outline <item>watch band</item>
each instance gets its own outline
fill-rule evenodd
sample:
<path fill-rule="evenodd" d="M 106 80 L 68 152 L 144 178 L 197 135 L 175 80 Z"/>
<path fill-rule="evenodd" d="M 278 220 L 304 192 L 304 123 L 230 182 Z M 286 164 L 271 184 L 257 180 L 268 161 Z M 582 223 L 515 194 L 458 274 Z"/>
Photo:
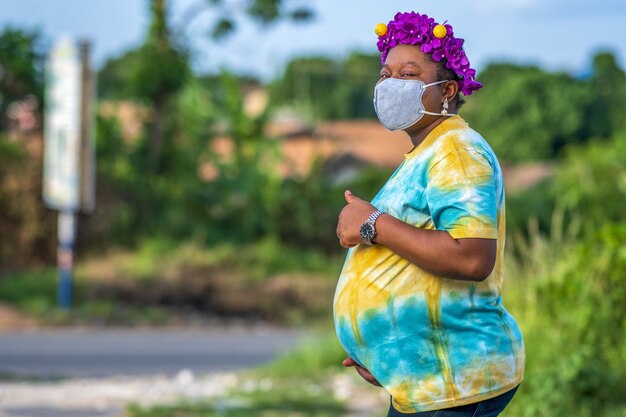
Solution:
<path fill-rule="evenodd" d="M 361 233 L 361 237 L 364 243 L 368 245 L 373 245 L 372 239 L 377 235 L 375 225 L 376 221 L 384 212 L 377 210 L 372 213 L 368 217 L 364 222 L 361 227 L 362 231 L 366 225 L 371 227 L 372 233 L 370 237 Z"/>
<path fill-rule="evenodd" d="M 376 221 L 380 215 L 384 214 L 384 213 L 378 210 L 376 210 L 364 221 L 373 224 L 375 224 Z"/>

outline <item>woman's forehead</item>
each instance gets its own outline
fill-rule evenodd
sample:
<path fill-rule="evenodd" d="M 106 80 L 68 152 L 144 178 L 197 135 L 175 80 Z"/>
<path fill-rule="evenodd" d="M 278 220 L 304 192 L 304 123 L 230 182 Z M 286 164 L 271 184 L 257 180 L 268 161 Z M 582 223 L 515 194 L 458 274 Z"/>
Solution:
<path fill-rule="evenodd" d="M 425 68 L 425 69 L 430 67 L 435 68 L 435 64 L 419 49 L 421 48 L 411 45 L 398 45 L 390 50 L 388 55 L 385 61 L 385 65 L 390 66 L 394 66 L 411 64 L 417 66 Z"/>

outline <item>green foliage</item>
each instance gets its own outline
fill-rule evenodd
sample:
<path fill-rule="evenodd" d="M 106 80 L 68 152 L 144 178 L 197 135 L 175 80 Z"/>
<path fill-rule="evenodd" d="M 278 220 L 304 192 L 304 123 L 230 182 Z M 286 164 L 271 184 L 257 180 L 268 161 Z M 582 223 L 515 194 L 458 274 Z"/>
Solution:
<path fill-rule="evenodd" d="M 224 73 L 221 78 L 220 92 L 216 93 L 222 99 L 216 103 L 216 108 L 220 109 L 219 115 L 224 125 L 226 135 L 232 142 L 232 153 L 226 157 L 209 153 L 205 160 L 218 169 L 217 179 L 207 183 L 201 195 L 211 222 L 213 233 L 206 238 L 213 242 L 236 239 L 250 240 L 275 233 L 277 220 L 276 204 L 280 184 L 280 180 L 276 167 L 279 155 L 277 142 L 265 136 L 264 129 L 269 114 L 269 110 L 257 116 L 249 116 L 244 110 L 242 91 L 243 86 L 232 74 Z M 238 230 L 237 236 L 232 235 L 232 230 Z"/>
<path fill-rule="evenodd" d="M 518 416 L 565 415 L 594 416 L 622 416 L 626 414 L 622 383 L 625 377 L 623 336 L 626 328 L 626 290 L 623 279 L 626 274 L 626 257 L 623 248 L 626 219 L 623 212 L 626 164 L 624 160 L 624 136 L 619 134 L 609 141 L 596 141 L 584 146 L 569 147 L 553 179 L 515 198 L 517 202 L 535 202 L 534 207 L 528 203 L 526 216 L 536 219 L 525 232 L 526 238 L 521 238 L 520 227 L 513 230 L 513 249 L 508 251 L 510 264 L 507 271 L 508 292 L 513 311 L 524 328 L 527 354 L 527 368 L 525 381 L 508 414 Z M 551 231 L 550 238 L 545 238 L 540 230 Z M 525 217 L 518 212 L 518 219 Z"/>
<path fill-rule="evenodd" d="M 279 105 L 288 105 L 293 106 L 306 116 L 316 119 L 334 119 L 371 118 L 375 116 L 372 104 L 373 91 L 380 69 L 380 56 L 355 53 L 338 62 L 325 57 L 311 57 L 294 59 L 288 64 L 283 76 L 272 84 L 271 89 L 272 100 Z"/>
<path fill-rule="evenodd" d="M 331 59 L 323 57 L 307 57 L 293 60 L 288 64 L 284 76 L 272 85 L 271 100 L 277 104 L 288 103 L 309 116 L 324 118 L 328 116 L 328 106 L 335 102 L 332 96 L 332 86 L 337 85 L 337 71 L 335 63 Z"/>
<path fill-rule="evenodd" d="M 572 415 L 585 416 L 619 416 L 626 412 L 622 383 L 626 374 L 623 337 L 626 326 L 626 293 L 622 278 L 626 275 L 626 256 L 622 243 L 626 235 L 626 228 L 621 224 L 607 224 L 589 239 L 576 240 L 555 231 L 549 240 L 539 233 L 532 233 L 521 251 L 522 255 L 517 262 L 510 260 L 507 269 L 508 288 L 505 302 L 522 326 L 526 346 L 527 364 L 525 378 L 518 395 L 507 411 L 507 415 L 516 416 Z"/>
<path fill-rule="evenodd" d="M 81 262 L 75 267 L 72 311 L 63 311 L 56 307 L 56 270 L 52 268 L 43 270 L 31 269 L 0 274 L 0 300 L 37 317 L 47 324 L 116 324 L 121 325 L 164 324 L 177 319 L 212 317 L 261 319 L 284 324 L 312 323 L 329 317 L 328 301 L 332 296 L 334 280 L 342 261 L 342 256 L 329 256 L 321 252 L 305 251 L 269 239 L 246 245 L 223 244 L 207 247 L 200 243 L 178 241 L 166 238 L 143 239 L 134 250 L 109 250 L 89 257 L 81 256 Z"/>
<path fill-rule="evenodd" d="M 55 248 L 50 246 L 51 238 L 57 238 L 54 230 L 56 217 L 52 216 L 52 212 L 45 209 L 41 198 L 42 170 L 42 161 L 39 156 L 35 157 L 31 154 L 28 142 L 7 137 L 0 130 L 0 237 L 0 269 L 16 267 L 27 265 L 37 265 L 48 260 L 55 255 Z"/>
<path fill-rule="evenodd" d="M 308 178 L 298 179 L 286 179 L 281 186 L 281 198 L 279 202 L 279 215 L 281 220 L 278 224 L 278 234 L 283 242 L 289 242 L 298 248 L 319 248 L 325 251 L 336 251 L 338 245 L 335 232 L 337 217 L 344 204 L 342 195 L 343 191 L 331 186 L 322 176 L 320 170 L 315 170 Z"/>
<path fill-rule="evenodd" d="M 111 92 L 102 94 L 103 97 L 132 99 L 146 104 L 149 111 L 149 116 L 144 134 L 140 139 L 134 155 L 134 164 L 140 165 L 145 174 L 154 173 L 167 174 L 169 158 L 165 156 L 167 150 L 178 147 L 175 142 L 178 119 L 171 116 L 176 114 L 176 107 L 174 103 L 190 77 L 189 57 L 187 52 L 180 42 L 171 35 L 168 19 L 167 1 L 163 0 L 150 0 L 151 24 L 144 45 L 106 63 L 100 74 L 104 88 L 111 87 Z"/>
<path fill-rule="evenodd" d="M 89 219 L 86 234 L 96 241 L 115 241 L 132 245 L 145 236 L 163 235 L 174 238 L 203 240 L 211 244 L 230 242 L 249 242 L 268 237 L 299 247 L 334 252 L 339 251 L 334 232 L 338 213 L 343 206 L 343 187 L 333 185 L 322 172 L 321 165 L 315 167 L 312 174 L 305 178 L 281 178 L 277 170 L 280 155 L 277 141 L 266 137 L 264 131 L 271 109 L 257 116 L 250 116 L 244 110 L 242 91 L 246 84 L 227 73 L 216 79 L 197 80 L 192 77 L 173 103 L 174 115 L 178 115 L 176 142 L 166 141 L 167 160 L 161 166 L 162 173 L 152 173 L 142 162 L 145 142 L 123 139 L 117 120 L 100 117 L 98 123 L 99 206 Z M 350 187 L 359 195 L 372 197 L 389 173 L 372 171 Z M 216 130 L 232 140 L 232 151 L 227 155 L 213 152 L 209 146 Z M 203 182 L 197 173 L 202 165 L 215 168 L 216 178 Z"/>
<path fill-rule="evenodd" d="M 129 417 L 169 417 L 174 416 L 197 417 L 245 417 L 253 415 L 263 417 L 336 417 L 345 411 L 345 406 L 339 401 L 335 399 L 327 389 L 321 389 L 316 385 L 297 387 L 286 385 L 274 386 L 272 382 L 264 379 L 267 383 L 268 389 L 263 386 L 258 389 L 250 391 L 244 390 L 232 393 L 228 398 L 217 398 L 210 401 L 182 402 L 178 404 L 152 407 L 142 407 L 133 404 L 128 406 L 126 412 Z"/>
<path fill-rule="evenodd" d="M 295 178 L 283 180 L 281 188 L 279 203 L 280 219 L 284 219 L 279 224 L 279 234 L 281 241 L 288 242 L 296 247 L 322 250 L 328 253 L 335 253 L 341 249 L 338 243 L 335 232 L 339 213 L 345 205 L 344 191 L 348 186 L 344 184 L 336 184 L 331 181 L 323 173 L 320 165 L 315 165 L 307 178 Z M 372 168 L 363 172 L 358 178 L 350 183 L 349 188 L 355 195 L 371 200 L 392 173 L 386 170 Z"/>
<path fill-rule="evenodd" d="M 127 60 L 130 65 L 125 69 L 128 71 L 130 91 L 131 95 L 155 104 L 177 92 L 182 88 L 189 73 L 188 58 L 180 48 L 173 47 L 170 43 L 157 40 L 150 40 L 137 50 L 134 60 Z"/>
<path fill-rule="evenodd" d="M 50 268 L 13 274 L 10 276 L 0 277 L 0 300 L 10 303 L 26 311 L 37 315 L 41 315 L 55 305 L 56 284 L 57 274 L 55 269 Z"/>
<path fill-rule="evenodd" d="M 626 132 L 626 120 L 623 116 L 621 111 L 626 105 L 626 74 L 619 66 L 614 55 L 609 51 L 597 53 L 593 59 L 593 73 L 589 80 L 594 93 L 591 105 L 587 114 L 587 136 L 591 138 L 598 137 L 607 137 L 611 136 L 613 132 Z"/>
<path fill-rule="evenodd" d="M 278 156 L 277 142 L 263 136 L 269 112 L 253 118 L 244 113 L 241 81 L 226 73 L 208 83 L 190 75 L 187 52 L 172 36 L 168 21 L 166 0 L 151 0 L 151 26 L 144 46 L 106 64 L 101 73 L 102 85 L 113 87 L 104 97 L 135 99 L 145 103 L 150 113 L 143 134 L 131 142 L 122 138 L 115 120 L 99 119 L 99 131 L 107 136 L 99 141 L 100 194 L 104 194 L 107 211 L 96 209 L 89 226 L 96 233 L 108 233 L 122 243 L 132 244 L 148 234 L 174 237 L 203 239 L 210 243 L 228 241 L 248 241 L 277 233 L 277 205 L 280 181 L 275 168 Z M 288 9 L 277 1 L 252 1 L 247 14 L 266 23 L 283 17 Z M 211 153 L 208 147 L 217 130 L 232 139 L 234 146 L 232 159 L 220 157 Z M 210 164 L 219 171 L 216 181 L 202 182 L 198 175 L 202 164 Z M 210 7 L 225 5 L 216 0 Z"/>
<path fill-rule="evenodd" d="M 584 233 L 592 232 L 606 222 L 626 222 L 626 213 L 623 208 L 626 203 L 626 142 L 626 135 L 622 133 L 608 140 L 594 140 L 587 144 L 567 147 L 561 162 L 556 167 L 554 177 L 546 180 L 540 184 L 523 192 L 507 196 L 507 228 L 513 233 L 527 230 L 528 219 L 535 219 L 538 223 L 538 229 L 544 232 L 551 230 L 554 212 L 564 212 L 566 217 L 565 223 L 570 223 L 577 217 L 584 225 Z"/>
<path fill-rule="evenodd" d="M 530 189 L 515 193 L 509 193 L 506 197 L 506 212 L 507 234 L 510 236 L 516 233 L 528 232 L 529 221 L 536 222 L 538 229 L 544 232 L 548 231 L 552 222 L 552 217 L 555 212 L 563 212 L 564 207 L 557 207 L 556 197 L 553 180 L 547 179 L 536 185 Z"/>
<path fill-rule="evenodd" d="M 372 103 L 374 87 L 379 78 L 381 62 L 377 53 L 373 55 L 357 53 L 352 53 L 342 63 L 340 83 L 337 86 L 336 96 L 339 107 L 336 111 L 336 118 L 341 119 L 370 118 L 374 118 L 375 114 Z"/>
<path fill-rule="evenodd" d="M 118 122 L 114 119 L 99 117 L 97 121 L 96 149 L 97 165 L 97 204 L 94 212 L 86 219 L 79 230 L 84 241 L 94 243 L 115 241 L 119 244 L 126 245 L 134 244 L 148 230 L 159 230 L 158 226 L 166 212 L 172 210 L 175 202 L 174 195 L 176 191 L 173 186 L 168 187 L 168 180 L 173 181 L 166 177 L 160 177 L 148 171 L 143 164 L 137 163 L 137 153 L 142 151 L 137 140 L 133 143 L 128 143 L 122 136 Z M 158 203 L 168 201 L 167 206 Z"/>
<path fill-rule="evenodd" d="M 70 311 L 59 308 L 56 301 L 58 272 L 55 268 L 45 268 L 43 269 L 33 269 L 0 276 L 0 300 L 7 303 L 36 318 L 47 324 L 57 325 L 86 324 L 149 324 L 156 325 L 168 323 L 169 315 L 165 309 L 155 306 L 140 306 L 124 304 L 118 300 L 106 299 L 88 299 L 86 295 L 89 284 L 85 277 L 75 273 L 73 284 L 73 305 Z"/>
<path fill-rule="evenodd" d="M 197 268 L 212 268 L 225 270 L 245 277 L 249 280 L 258 281 L 267 279 L 280 274 L 305 271 L 311 273 L 335 275 L 342 260 L 338 257 L 330 257 L 323 253 L 310 250 L 304 251 L 292 246 L 286 246 L 271 238 L 261 240 L 245 245 L 235 245 L 227 242 L 206 248 L 201 244 L 188 241 L 182 244 L 178 241 L 170 238 L 157 237 L 143 239 L 132 252 L 124 252 L 125 256 L 117 257 L 111 254 L 107 275 L 122 277 L 129 281 L 155 281 L 176 275 L 182 270 Z"/>
<path fill-rule="evenodd" d="M 256 243 L 233 251 L 231 260 L 232 264 L 244 271 L 252 278 L 259 279 L 266 279 L 276 274 L 306 271 L 312 273 L 322 273 L 331 276 L 338 271 L 340 260 L 337 255 L 333 256 L 321 251 L 313 249 L 303 250 L 297 245 L 291 244 L 286 245 L 272 238 L 267 238 Z"/>
<path fill-rule="evenodd" d="M 618 113 L 625 103 L 626 75 L 616 64 L 614 56 L 609 53 L 601 53 L 594 57 L 593 73 L 587 78 L 577 78 L 564 73 L 551 73 L 535 67 L 526 67 L 503 63 L 489 65 L 478 77 L 486 85 L 481 91 L 471 97 L 463 111 L 463 115 L 473 127 L 488 139 L 501 160 L 515 162 L 530 160 L 552 159 L 560 156 L 567 145 L 586 142 L 593 138 L 607 138 L 624 129 L 623 119 Z"/>
<path fill-rule="evenodd" d="M 554 187 L 566 205 L 585 217 L 585 222 L 589 227 L 594 228 L 601 222 L 612 221 L 626 221 L 626 212 L 624 208 L 626 201 L 626 132 L 615 136 L 611 141 L 594 141 L 583 147 L 569 147 L 564 163 L 560 165 L 555 178 Z"/>
<path fill-rule="evenodd" d="M 132 245 L 147 234 L 189 238 L 195 236 L 200 229 L 196 221 L 205 222 L 207 208 L 202 204 L 203 184 L 198 174 L 200 158 L 207 148 L 211 132 L 210 126 L 213 121 L 212 100 L 208 90 L 199 85 L 195 78 L 190 77 L 166 106 L 170 111 L 163 120 L 164 135 L 160 144 L 161 154 L 157 162 L 158 168 L 151 164 L 150 140 L 146 130 L 139 138 L 124 138 L 118 121 L 114 118 L 97 117 L 97 134 L 98 204 L 95 211 L 86 221 L 85 241 L 106 242 L 114 241 L 119 244 Z"/>
<path fill-rule="evenodd" d="M 7 125 L 6 114 L 8 107 L 12 102 L 23 99 L 26 95 L 34 95 L 41 102 L 43 95 L 43 54 L 40 49 L 41 35 L 36 31 L 27 31 L 9 27 L 0 32 L 0 129 L 5 129 Z"/>
<path fill-rule="evenodd" d="M 581 141 L 586 117 L 586 111 L 589 107 L 591 98 L 590 90 L 584 81 L 577 80 L 567 74 L 549 73 L 534 67 L 519 67 L 508 64 L 493 64 L 481 73 L 480 79 L 485 83 L 485 87 L 472 99 L 464 109 L 463 115 L 475 129 L 488 139 L 501 159 L 507 161 L 517 161 L 555 158 L 565 144 Z"/>
<path fill-rule="evenodd" d="M 141 59 L 140 49 L 134 49 L 124 53 L 120 56 L 111 58 L 106 61 L 98 73 L 98 96 L 102 99 L 112 99 L 119 100 L 132 98 L 134 88 L 131 86 L 133 74 L 128 68 L 135 68 L 140 64 L 136 63 Z"/>

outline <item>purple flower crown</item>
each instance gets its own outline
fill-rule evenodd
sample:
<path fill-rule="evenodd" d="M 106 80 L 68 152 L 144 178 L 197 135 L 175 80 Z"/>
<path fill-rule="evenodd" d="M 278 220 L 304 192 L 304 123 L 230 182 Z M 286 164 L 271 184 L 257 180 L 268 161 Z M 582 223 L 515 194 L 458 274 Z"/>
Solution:
<path fill-rule="evenodd" d="M 432 54 L 432 59 L 437 62 L 444 61 L 445 66 L 453 71 L 458 77 L 459 90 L 466 96 L 483 87 L 482 83 L 474 80 L 476 71 L 470 67 L 469 61 L 463 49 L 464 40 L 453 36 L 453 27 L 448 24 L 438 25 L 433 18 L 414 12 L 406 13 L 397 13 L 385 28 L 377 27 L 376 33 L 380 35 L 377 45 L 381 54 L 381 63 L 385 62 L 390 49 L 400 44 L 419 45 L 423 53 Z"/>

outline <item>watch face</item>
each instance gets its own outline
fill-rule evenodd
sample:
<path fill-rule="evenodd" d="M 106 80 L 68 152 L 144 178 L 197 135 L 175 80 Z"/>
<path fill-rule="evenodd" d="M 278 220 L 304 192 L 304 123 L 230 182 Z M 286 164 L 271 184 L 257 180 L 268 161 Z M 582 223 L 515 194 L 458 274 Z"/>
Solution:
<path fill-rule="evenodd" d="M 365 223 L 361 226 L 360 231 L 361 238 L 365 241 L 368 242 L 373 238 L 375 234 L 375 230 L 373 225 L 369 223 Z"/>

